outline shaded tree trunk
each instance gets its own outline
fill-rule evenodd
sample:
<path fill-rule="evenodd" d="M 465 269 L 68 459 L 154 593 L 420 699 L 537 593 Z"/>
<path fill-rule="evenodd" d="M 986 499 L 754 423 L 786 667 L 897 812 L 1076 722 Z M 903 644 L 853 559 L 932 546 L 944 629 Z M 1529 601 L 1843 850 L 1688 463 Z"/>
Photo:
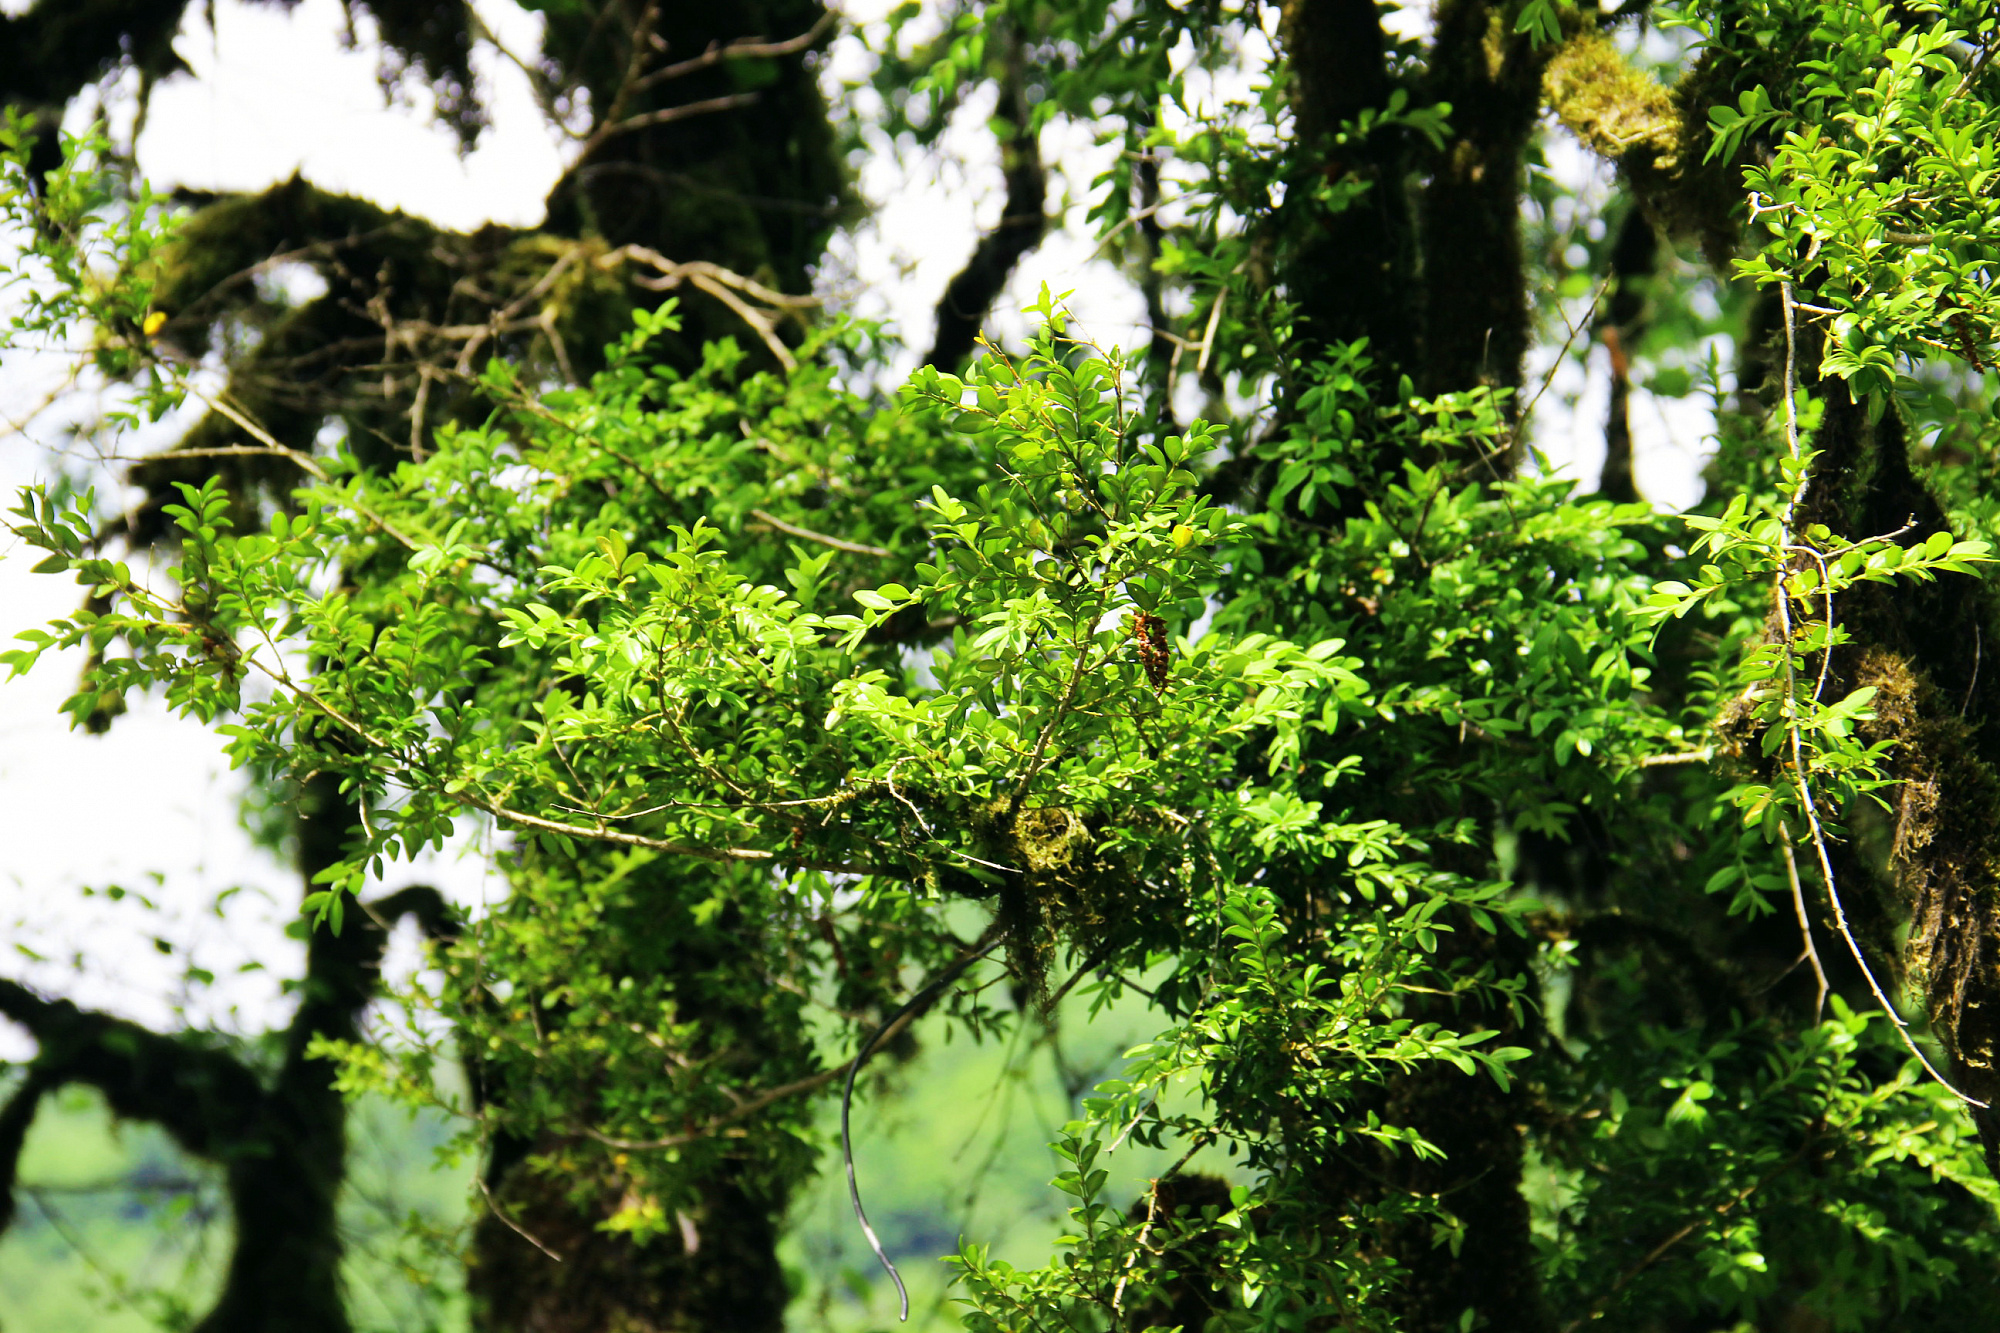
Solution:
<path fill-rule="evenodd" d="M 11 981 L 0 980 L 0 1013 L 27 1028 L 39 1051 L 0 1117 L 0 1226 L 12 1218 L 12 1189 L 25 1136 L 43 1097 L 70 1084 L 96 1088 L 117 1116 L 160 1125 L 184 1152 L 221 1166 L 235 1232 L 221 1293 L 195 1333 L 348 1333 L 339 1275 L 343 1252 L 336 1209 L 346 1170 L 346 1108 L 331 1063 L 306 1054 L 314 1040 L 356 1040 L 362 1011 L 375 992 L 388 927 L 409 914 L 435 933 L 449 928 L 446 906 L 434 889 L 412 886 L 351 914 L 341 934 L 322 928 L 311 933 L 299 1009 L 284 1035 L 282 1063 L 267 1083 L 243 1060 L 193 1034 L 165 1034 L 42 996 Z M 336 856 L 346 807 L 327 778 L 309 783 L 298 801 L 300 864 L 306 883 Z"/>
<path fill-rule="evenodd" d="M 512 1109 L 547 1100 L 536 1083 L 548 1075 L 541 1063 L 482 1061 L 474 1040 L 463 1055 L 477 1104 L 492 1108 L 497 1125 L 481 1178 L 488 1205 L 475 1225 L 468 1275 L 475 1327 L 495 1333 L 779 1333 L 789 1295 L 776 1250 L 793 1180 L 775 1183 L 724 1147 L 699 1165 L 687 1164 L 685 1194 L 659 1203 L 668 1215 L 662 1234 L 641 1235 L 604 1225 L 631 1203 L 628 1185 L 612 1174 L 584 1176 L 560 1166 L 580 1142 L 572 1121 L 591 1116 L 581 1108 L 560 1125 L 513 1119 Z M 728 1080 L 739 1063 L 756 1066 L 774 1062 L 802 1073 L 812 1065 L 810 1038 L 787 1011 L 768 1005 L 762 987 L 737 985 L 731 957 L 751 928 L 730 910 L 704 930 L 693 925 L 688 908 L 720 890 L 698 865 L 660 865 L 633 875 L 633 898 L 606 911 L 596 925 L 609 938 L 626 941 L 625 971 L 669 979 L 676 1020 L 720 1043 L 678 1052 L 714 1079 Z M 564 872 L 584 882 L 611 870 L 588 856 Z M 559 1005 L 544 1011 L 546 1022 L 560 1024 L 566 1011 Z M 590 1090 L 569 1085 L 554 1095 L 572 1099 Z"/>
<path fill-rule="evenodd" d="M 1384 109 L 1394 88 L 1387 64 L 1387 44 L 1373 0 L 1293 0 L 1283 7 L 1281 36 L 1293 72 L 1298 161 L 1279 220 L 1281 240 L 1275 275 L 1299 309 L 1300 359 L 1309 360 L 1329 344 L 1367 337 L 1379 362 L 1392 369 L 1414 368 L 1421 339 L 1421 307 L 1416 302 L 1417 245 L 1406 180 L 1409 163 L 1403 134 L 1393 129 L 1344 146 L 1334 141 L 1342 126 L 1368 110 Z M 1362 188 L 1358 198 L 1340 203 L 1342 186 Z"/>
<path fill-rule="evenodd" d="M 1432 101 L 1450 104 L 1450 134 L 1422 200 L 1424 355 L 1420 386 L 1434 394 L 1484 384 L 1518 388 L 1529 329 L 1520 229 L 1520 211 L 1526 149 L 1538 121 L 1544 60 L 1526 35 L 1512 32 L 1511 7 L 1488 0 L 1441 0 L 1426 92 Z"/>
<path fill-rule="evenodd" d="M 1850 918 L 1856 918 L 1870 965 L 1887 982 L 1905 965 L 1950 1058 L 1950 1073 L 1960 1090 L 1983 1103 L 2000 1104 L 2000 833 L 2000 661 L 1985 661 L 2000 640 L 2000 605 L 1987 581 L 1947 575 L 1933 581 L 1859 585 L 1836 600 L 1836 617 L 1853 641 L 1834 652 L 1826 695 L 1831 701 L 1856 688 L 1873 686 L 1872 717 L 1859 728 L 1864 740 L 1892 742 L 1884 767 L 1896 779 L 1888 883 L 1871 886 L 1858 861 L 1851 879 L 1835 883 Z M 1826 407 L 1814 445 L 1822 451 L 1799 519 L 1857 540 L 1907 529 L 1897 540 L 1905 546 L 1949 529 L 1948 516 L 1910 464 L 1906 431 L 1895 405 L 1855 401 L 1840 381 L 1823 381 L 1812 389 Z M 2000 1118 L 1990 1106 L 1971 1108 L 1990 1167 L 2000 1173 Z M 1820 330 L 1801 330 L 1799 361 L 1816 366 Z M 1898 959 L 1894 937 L 1902 922 L 1909 922 L 1907 950 Z"/>
<path fill-rule="evenodd" d="M 1611 286 L 1599 333 L 1610 357 L 1611 385 L 1605 432 L 1606 451 L 1598 489 L 1600 494 L 1617 503 L 1637 502 L 1630 415 L 1630 354 L 1644 333 L 1645 295 L 1643 284 L 1653 273 L 1658 242 L 1651 220 L 1638 207 L 1631 207 L 1620 222 L 1610 257 Z"/>
<path fill-rule="evenodd" d="M 937 307 L 935 335 L 924 364 L 955 372 L 974 354 L 983 321 L 1022 257 L 1040 243 L 1045 233 L 1047 182 L 1027 95 L 1028 50 L 1018 30 L 1010 22 L 1000 33 L 1004 64 L 999 111 L 1013 131 L 1002 143 L 1002 169 L 1006 190 L 1002 216 L 995 228 L 980 238 L 969 261 L 951 281 Z"/>
<path fill-rule="evenodd" d="M 1282 35 L 1292 68 L 1301 167 L 1280 213 L 1284 243 L 1275 277 L 1298 308 L 1308 358 L 1332 343 L 1367 338 L 1384 393 L 1397 393 L 1397 377 L 1408 374 L 1423 393 L 1518 385 L 1529 326 L 1518 215 L 1525 153 L 1539 110 L 1542 61 L 1499 6 L 1483 0 L 1445 0 L 1428 68 L 1418 98 L 1451 103 L 1450 132 L 1433 160 L 1423 147 L 1431 178 L 1420 188 L 1413 181 L 1419 147 L 1393 127 L 1341 145 L 1336 133 L 1367 110 L 1385 110 L 1398 86 L 1375 5 L 1366 0 L 1295 0 L 1284 9 Z M 1441 1163 L 1386 1160 L 1376 1170 L 1329 1158 L 1321 1171 L 1328 1230 L 1338 1230 L 1349 1202 L 1379 1198 L 1386 1187 L 1440 1200 L 1465 1226 L 1456 1246 L 1440 1247 L 1428 1224 L 1393 1233 L 1386 1242 L 1409 1279 L 1396 1303 L 1409 1333 L 1441 1333 L 1466 1327 L 1533 1333 L 1549 1330 L 1522 1184 L 1525 1108 L 1521 1086 L 1503 1092 L 1490 1080 L 1440 1069 L 1390 1078 L 1379 1109 L 1387 1121 L 1415 1128 L 1447 1154 Z M 1497 939 L 1466 920 L 1443 946 L 1509 976 L 1526 970 L 1527 946 Z M 1502 1008 L 1463 998 L 1452 1011 L 1429 1015 L 1456 1028 L 1493 1028 L 1518 1040 L 1518 1023 Z"/>
<path fill-rule="evenodd" d="M 678 1333 L 699 1330 L 779 1333 L 789 1295 L 776 1250 L 785 1202 L 752 1195 L 724 1176 L 705 1181 L 700 1204 L 678 1211 L 673 1234 L 635 1243 L 629 1234 L 599 1229 L 617 1208 L 618 1199 L 598 1196 L 581 1207 L 567 1196 L 567 1181 L 528 1168 L 526 1144 L 495 1155 L 495 1205 L 477 1223 L 469 1282 L 480 1328 L 522 1333 Z M 560 1148 L 553 1138 L 536 1147 Z"/>

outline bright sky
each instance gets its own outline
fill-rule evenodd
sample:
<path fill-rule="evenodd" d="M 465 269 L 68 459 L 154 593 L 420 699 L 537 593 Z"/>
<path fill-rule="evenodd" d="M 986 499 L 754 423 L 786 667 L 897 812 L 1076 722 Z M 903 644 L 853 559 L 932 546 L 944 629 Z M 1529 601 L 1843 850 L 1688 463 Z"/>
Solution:
<path fill-rule="evenodd" d="M 282 980 L 298 974 L 302 950 L 282 934 L 300 892 L 290 871 L 253 849 L 237 822 L 239 788 L 211 732 L 143 701 L 103 739 L 70 732 L 55 709 L 76 681 L 76 662 L 48 660 L 30 678 L 0 683 L 0 935 L 17 949 L 0 970 L 54 992 L 157 1025 L 176 1015 L 251 1030 L 283 1020 Z M 138 152 L 153 185 L 254 191 L 299 171 L 320 187 L 350 192 L 463 229 L 485 222 L 532 225 L 572 146 L 543 122 L 521 70 L 487 47 L 476 62 L 493 120 L 476 151 L 461 159 L 447 130 L 427 124 L 423 106 L 383 106 L 369 32 L 343 50 L 340 0 L 305 0 L 291 11 L 219 0 L 212 29 L 196 4 L 175 47 L 194 72 L 157 88 Z M 829 297 L 903 329 L 912 363 L 930 334 L 930 311 L 984 228 L 996 223 L 1003 199 L 996 149 L 983 127 L 987 106 L 964 108 L 939 160 L 903 161 L 881 152 L 862 167 L 859 186 L 878 209 L 868 225 L 836 242 L 821 283 Z M 996 330 L 1015 334 L 1040 284 L 1075 292 L 1075 312 L 1101 342 L 1137 346 L 1143 302 L 1095 252 L 1081 213 L 1104 156 L 1086 128 L 1052 126 L 1042 142 L 1067 223 L 1023 265 L 995 310 Z M 1693 501 L 1706 415 L 1695 403 L 1637 394 L 1633 416 L 1641 488 L 1661 504 Z M 1556 463 L 1595 474 L 1608 381 L 1600 352 L 1591 372 L 1560 370 L 1538 414 L 1537 439 Z M 12 538 L 0 538 L 0 637 L 74 609 L 78 592 L 68 580 L 33 575 Z M 499 891 L 476 854 L 456 853 L 392 874 L 391 885 L 427 878 L 471 903 Z M 47 450 L 63 442 L 45 419 L 34 431 L 0 437 L 0 496 L 45 473 Z M 47 367 L 13 362 L 0 377 L 0 424 L 20 420 L 48 389 Z M 504 0 L 480 0 L 478 10 L 511 51 L 532 58 L 540 20 Z M 829 63 L 829 87 L 865 73 L 868 57 L 859 42 L 844 38 Z M 1597 171 L 1579 150 L 1562 150 L 1556 169 L 1581 183 Z M 30 1054 L 25 1036 L 0 1023 L 0 1060 Z M 158 910 L 84 892 L 115 885 L 145 896 Z M 1426 26 L 1421 0 L 1409 0 L 1399 21 L 1413 30 Z M 888 8 L 886 0 L 860 0 L 847 11 L 862 20 Z M 214 988 L 185 986 L 190 964 L 216 974 Z M 220 893 L 240 887 L 222 915 L 211 909 Z"/>

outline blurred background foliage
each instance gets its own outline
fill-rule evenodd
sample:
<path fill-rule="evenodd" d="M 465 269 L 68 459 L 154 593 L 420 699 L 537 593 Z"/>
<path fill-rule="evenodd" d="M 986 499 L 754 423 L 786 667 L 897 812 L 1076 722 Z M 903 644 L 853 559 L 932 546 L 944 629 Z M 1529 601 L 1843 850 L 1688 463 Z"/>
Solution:
<path fill-rule="evenodd" d="M 1123 1051 L 1153 1031 L 1141 1005 L 1130 998 L 1091 1020 L 1086 999 L 1071 998 L 1049 1023 L 1033 1019 L 982 1043 L 935 1019 L 920 1024 L 911 1058 L 873 1068 L 871 1095 L 856 1112 L 856 1161 L 877 1230 L 911 1286 L 911 1329 L 926 1333 L 960 1327 L 943 1258 L 969 1236 L 991 1241 L 998 1256 L 1026 1265 L 1040 1260 L 1061 1230 L 1067 1198 L 1046 1183 L 1058 1164 L 1048 1145 L 1078 1112 L 1081 1095 L 1121 1067 Z M 9 1333 L 139 1333 L 188 1325 L 212 1301 L 227 1254 L 228 1219 L 215 1168 L 181 1153 L 154 1126 L 114 1120 L 96 1093 L 72 1088 L 39 1116 L 19 1168 L 23 1210 L 0 1253 L 0 1328 Z M 354 1163 L 340 1218 L 348 1246 L 344 1272 L 357 1333 L 453 1333 L 468 1327 L 461 1256 L 474 1206 L 468 1163 L 440 1155 L 451 1135 L 441 1118 L 363 1096 L 352 1124 Z M 821 1173 L 794 1204 L 781 1254 L 795 1291 L 788 1327 L 850 1333 L 897 1328 L 895 1294 L 856 1229 L 839 1173 Z M 1168 1151 L 1131 1143 L 1111 1160 L 1117 1189 L 1135 1194 L 1171 1160 Z M 1228 1175 L 1229 1162 L 1210 1152 L 1196 1166 Z M 837 1135 L 836 1109 L 828 1107 L 820 1132 Z"/>

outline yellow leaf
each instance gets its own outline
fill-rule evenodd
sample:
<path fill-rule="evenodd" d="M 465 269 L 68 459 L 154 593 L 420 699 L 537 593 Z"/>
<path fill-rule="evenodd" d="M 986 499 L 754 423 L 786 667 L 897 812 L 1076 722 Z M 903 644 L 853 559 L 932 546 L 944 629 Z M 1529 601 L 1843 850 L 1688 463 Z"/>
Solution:
<path fill-rule="evenodd" d="M 144 334 L 150 338 L 157 334 L 167 320 L 165 312 L 155 310 L 147 314 L 142 325 Z"/>

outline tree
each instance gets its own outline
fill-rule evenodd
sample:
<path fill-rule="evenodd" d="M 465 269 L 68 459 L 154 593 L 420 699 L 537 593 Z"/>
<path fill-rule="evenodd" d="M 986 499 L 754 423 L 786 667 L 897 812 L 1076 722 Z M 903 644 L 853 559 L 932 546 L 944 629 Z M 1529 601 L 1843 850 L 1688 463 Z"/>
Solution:
<path fill-rule="evenodd" d="M 956 1259 L 975 1329 L 1254 1326 L 1456 1329 L 1988 1326 L 1995 1316 L 1989 702 L 1986 467 L 1996 21 L 1976 5 L 1713 0 L 1668 12 L 1694 53 L 1668 88 L 1620 40 L 1652 13 L 1446 0 L 1427 43 L 1388 38 L 1371 3 L 1301 0 L 1278 15 L 1275 54 L 1250 99 L 1199 114 L 1185 72 L 1253 47 L 1260 16 L 1228 9 L 1013 5 L 956 16 L 917 79 L 883 65 L 913 125 L 992 76 L 1029 115 L 1091 117 L 1125 148 L 1095 204 L 1106 242 L 1143 255 L 1155 337 L 1136 362 L 1090 343 L 1045 292 L 1030 345 L 920 371 L 890 409 L 837 381 L 867 335 L 829 320 L 762 357 L 697 334 L 674 305 L 638 310 L 597 371 L 557 389 L 499 356 L 462 389 L 468 406 L 393 466 L 321 466 L 268 523 L 245 514 L 227 479 L 184 480 L 167 506 L 182 561 L 171 582 L 102 555 L 89 497 L 31 492 L 16 530 L 91 589 L 95 608 L 28 636 L 17 670 L 53 644 L 101 643 L 80 713 L 148 687 L 227 729 L 235 756 L 263 772 L 337 780 L 358 817 L 307 908 L 330 931 L 392 859 L 478 814 L 516 835 L 511 907 L 444 949 L 442 1008 L 475 1061 L 474 1134 L 528 1146 L 495 1212 L 533 1239 L 553 1200 L 596 1225 L 551 1236 L 577 1254 L 618 1235 L 677 1271 L 667 1286 L 614 1285 L 596 1323 L 646 1308 L 658 1327 L 702 1324 L 705 1285 L 755 1273 L 764 1238 L 703 1239 L 809 1163 L 808 1105 L 981 957 L 997 956 L 1029 997 L 1142 988 L 1162 1028 L 1059 1141 L 1075 1223 L 1059 1262 L 1019 1271 L 969 1240 Z M 1626 211 L 1595 256 L 1625 411 L 1633 362 L 1687 339 L 1691 304 L 1658 251 L 1696 245 L 1736 293 L 1739 402 L 1710 368 L 1719 442 L 1707 500 L 1682 520 L 1630 502 L 1630 467 L 1595 497 L 1533 466 L 1524 439 L 1533 287 L 1556 278 L 1522 235 L 1541 108 L 1618 166 Z M 148 290 L 54 285 L 169 400 L 186 386 L 146 338 Z M 1169 1170 L 1136 1200 L 1107 1199 L 1102 1158 L 1127 1139 L 1235 1158 L 1233 1181 Z M 346 1082 L 437 1098 L 434 1050 L 388 1053 L 332 1039 Z M 790 998 L 818 990 L 849 1016 L 829 1039 L 799 1021 Z M 1175 419 L 1189 355 L 1212 422 Z M 50 226 L 42 245 L 59 276 L 83 230 Z M 968 901 L 989 923 L 969 942 L 949 927 Z M 961 994 L 958 1022 L 1000 1021 Z M 298 462 L 276 436 L 241 447 Z"/>
<path fill-rule="evenodd" d="M 256 197 L 192 198 L 170 245 L 141 258 L 152 320 L 143 335 L 175 360 L 220 352 L 230 382 L 176 447 L 130 471 L 152 496 L 97 537 L 139 553 L 176 538 L 162 515 L 179 482 L 221 480 L 242 512 L 288 504 L 299 466 L 317 472 L 332 423 L 342 461 L 366 471 L 422 455 L 431 424 L 482 411 L 475 370 L 497 349 L 523 374 L 563 380 L 587 373 L 634 308 L 649 309 L 676 292 L 681 313 L 671 357 L 691 368 L 726 333 L 746 340 L 753 363 L 791 366 L 812 265 L 848 203 L 833 131 L 805 60 L 829 36 L 830 18 L 818 5 L 692 9 L 618 3 L 550 8 L 535 80 L 552 121 L 579 127 L 573 167 L 555 189 L 542 228 L 460 234 L 292 179 Z M 506 1201 L 518 1166 L 545 1144 L 495 1127 L 514 1091 L 496 1059 L 482 1059 L 477 1082 L 491 1140 L 484 1185 L 494 1202 L 474 1242 L 473 1291 L 500 1324 L 525 1325 L 551 1304 L 590 1327 L 620 1318 L 621 1301 L 656 1313 L 689 1276 L 661 1243 L 637 1248 L 615 1232 L 578 1250 L 557 1280 L 524 1236 L 586 1236 L 621 1197 Z M 42 54 L 9 66 L 0 96 L 37 114 L 45 131 L 88 83 L 128 64 L 140 73 L 140 102 L 179 66 L 169 44 L 185 4 L 108 6 L 79 28 L 72 7 L 46 3 L 2 22 L 9 52 Z M 418 76 L 439 90 L 443 117 L 470 144 L 483 123 L 468 56 L 483 28 L 461 4 L 359 6 L 382 30 L 388 80 Z M 742 1325 L 745 1287 L 771 1294 L 760 1323 L 775 1328 L 784 1290 L 773 1248 L 788 1189 L 767 1175 L 755 1200 L 745 1197 L 722 1162 L 705 1243 L 712 1264 L 730 1221 L 742 1221 L 741 1272 L 710 1287 L 704 1319 Z M 982 252 L 949 307 L 970 328 L 1040 224 L 1039 169 L 1031 143 L 1014 151 L 1036 188 L 1005 225 L 1000 252 Z M 22 187 L 54 197 L 66 189 L 52 132 L 24 146 Z M 279 260 L 313 268 L 325 291 L 297 305 L 252 281 Z M 770 1021 L 774 1060 L 797 1059 L 785 1014 L 734 1004 L 734 1018 L 753 1027 Z M 705 885 L 655 883 L 649 913 L 668 901 L 680 915 L 710 899 Z M 122 704 L 94 693 L 79 716 L 92 730 L 107 726 Z M 713 943 L 684 957 L 697 993 L 718 952 Z M 307 1155 L 339 1156 L 337 1101 L 329 1103 L 330 1130 Z M 22 1123 L 59 1077 L 23 1088 Z M 352 1015 L 334 1029 L 301 1029 L 305 1037 L 351 1037 Z M 804 523 L 799 498 L 761 502 Z M 675 966 L 671 950 L 647 949 L 648 969 Z M 62 206 L 47 201 L 30 225 L 53 226 Z M 85 194 L 115 182 L 68 177 Z M 323 1227 L 298 1244 L 331 1247 Z M 265 1281 L 286 1281 L 278 1255 Z M 786 520 L 758 509 L 758 525 Z"/>

